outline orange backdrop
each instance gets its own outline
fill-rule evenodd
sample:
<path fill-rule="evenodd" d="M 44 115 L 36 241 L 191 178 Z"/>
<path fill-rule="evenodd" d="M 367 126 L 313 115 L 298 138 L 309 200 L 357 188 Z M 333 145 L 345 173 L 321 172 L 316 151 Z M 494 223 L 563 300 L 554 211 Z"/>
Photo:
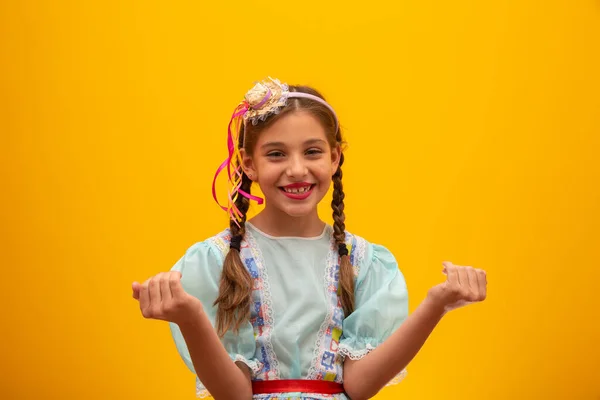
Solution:
<path fill-rule="evenodd" d="M 376 399 L 596 399 L 600 395 L 598 301 L 600 226 L 600 97 L 600 6 L 598 1 L 547 1 L 361 2 L 323 1 L 285 2 L 117 1 L 89 2 L 39 0 L 30 2 L 0 1 L 0 116 L 2 315 L 0 399 L 193 399 L 194 379 L 178 357 L 165 322 L 143 320 L 130 293 L 130 283 L 169 269 L 190 245 L 225 228 L 226 219 L 209 197 L 212 173 L 225 156 L 225 128 L 232 110 L 252 83 L 270 74 L 290 83 L 308 83 L 321 89 L 337 109 L 349 142 L 345 180 L 348 229 L 393 250 L 407 279 L 412 311 L 431 286 L 441 281 L 441 262 L 447 260 L 488 270 L 490 298 L 484 303 L 454 312 L 443 321 L 409 368 L 409 376 L 399 387 L 384 389 Z M 322 216 L 331 221 L 326 204 Z"/>

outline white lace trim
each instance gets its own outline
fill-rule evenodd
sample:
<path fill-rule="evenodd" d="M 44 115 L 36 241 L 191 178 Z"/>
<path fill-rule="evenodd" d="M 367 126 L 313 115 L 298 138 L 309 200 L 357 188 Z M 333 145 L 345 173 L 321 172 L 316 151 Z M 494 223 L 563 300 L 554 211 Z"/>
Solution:
<path fill-rule="evenodd" d="M 353 268 L 354 268 L 355 275 L 357 278 L 360 271 L 360 266 L 364 259 L 366 251 L 366 244 L 367 244 L 366 240 L 358 236 L 354 236 L 356 240 L 356 248 L 354 256 L 354 264 Z"/>
<path fill-rule="evenodd" d="M 404 380 L 408 373 L 406 369 L 404 369 L 400 372 L 386 384 L 386 388 L 388 386 L 393 386 L 398 384 L 402 381 Z"/>
<path fill-rule="evenodd" d="M 340 355 L 350 358 L 352 360 L 357 360 L 361 359 L 373 350 L 376 348 L 370 344 L 366 344 L 366 346 L 364 349 L 356 350 L 349 347 L 348 345 L 341 343 L 339 347 L 339 351 Z"/>
<path fill-rule="evenodd" d="M 260 109 L 258 112 L 252 109 L 247 112 L 244 117 L 247 120 L 251 121 L 253 125 L 257 125 L 261 121 L 265 121 L 270 115 L 274 115 L 279 114 L 282 108 L 286 106 L 289 95 L 289 88 L 286 83 L 282 83 L 277 79 L 269 78 L 280 86 L 281 93 L 279 98 L 273 103 L 267 103 L 267 109 Z"/>
<path fill-rule="evenodd" d="M 357 350 L 351 349 L 348 345 L 340 344 L 339 349 L 339 354 L 354 360 L 359 360 L 361 359 L 375 349 L 376 347 L 370 344 L 366 344 L 364 349 Z M 399 384 L 407 375 L 407 370 L 403 369 L 393 378 L 385 386 L 391 386 Z"/>
<path fill-rule="evenodd" d="M 222 260 L 223 262 L 229 250 L 228 246 L 225 242 L 225 240 L 223 236 L 227 236 L 228 235 L 223 232 L 222 233 L 216 236 L 209 239 L 208 241 L 212 244 L 217 247 L 221 254 L 223 259 Z"/>
<path fill-rule="evenodd" d="M 233 362 L 242 362 L 250 368 L 252 377 L 256 376 L 262 368 L 262 363 L 257 360 L 249 360 L 243 356 L 238 354 L 233 360 Z M 212 397 L 208 391 L 202 382 L 196 376 L 196 398 L 203 398 Z"/>
<path fill-rule="evenodd" d="M 263 330 L 262 336 L 264 337 L 264 347 L 268 358 L 270 362 L 270 374 L 262 376 L 259 378 L 268 379 L 279 378 L 280 375 L 278 362 L 271 340 L 272 332 L 274 327 L 273 310 L 272 298 L 268 276 L 262 253 L 255 240 L 254 236 L 247 230 L 245 235 L 251 252 L 256 263 L 262 281 L 261 302 L 264 309 L 264 322 L 267 329 Z"/>
<path fill-rule="evenodd" d="M 336 306 L 329 298 L 330 294 L 329 287 L 331 284 L 329 277 L 331 276 L 332 270 L 337 264 L 338 260 L 338 255 L 335 242 L 332 234 L 330 241 L 330 249 L 328 255 L 327 265 L 325 269 L 324 282 L 324 289 L 327 295 L 329 302 L 326 315 L 320 327 L 314 348 L 313 355 L 313 359 L 307 375 L 309 379 L 316 379 L 319 373 L 318 368 L 323 352 L 322 346 L 324 337 L 329 326 Z"/>
<path fill-rule="evenodd" d="M 249 360 L 247 359 L 243 356 L 238 354 L 233 361 L 236 362 L 241 362 L 245 364 L 250 369 L 252 374 L 250 375 L 253 377 L 257 375 L 261 370 L 263 366 L 262 362 L 261 362 L 257 360 Z"/>
<path fill-rule="evenodd" d="M 196 397 L 199 398 L 204 398 L 211 397 L 210 393 L 208 391 L 199 379 L 200 378 L 196 377 Z"/>
<path fill-rule="evenodd" d="M 221 252 L 224 258 L 229 250 L 229 246 L 227 241 L 231 236 L 229 230 L 225 230 L 220 234 L 209 239 Z M 249 360 L 241 355 L 237 355 L 233 360 L 235 362 L 242 362 L 250 368 L 253 377 L 257 375 L 263 368 L 263 364 L 257 360 Z M 202 382 L 196 376 L 196 398 L 207 398 L 212 397 Z M 257 260 L 257 266 L 259 261 Z M 259 268 L 263 265 L 261 264 Z"/>

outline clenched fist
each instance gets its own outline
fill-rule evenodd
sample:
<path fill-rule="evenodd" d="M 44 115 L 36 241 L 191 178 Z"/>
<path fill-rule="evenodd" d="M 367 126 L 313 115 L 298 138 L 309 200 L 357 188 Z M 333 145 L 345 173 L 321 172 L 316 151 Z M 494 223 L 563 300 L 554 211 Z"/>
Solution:
<path fill-rule="evenodd" d="M 486 298 L 487 292 L 487 279 L 485 271 L 466 266 L 459 266 L 455 265 L 450 262 L 443 262 L 444 267 L 443 272 L 446 276 L 446 281 L 431 288 L 428 293 L 428 297 L 446 312 L 450 311 L 469 304 L 482 301 Z"/>
<path fill-rule="evenodd" d="M 160 273 L 141 284 L 137 282 L 132 283 L 133 297 L 139 301 L 140 310 L 145 318 L 157 319 L 172 322 L 178 324 L 185 322 L 203 312 L 203 307 L 199 299 L 185 292 L 181 283 L 181 273 L 176 271 Z"/>

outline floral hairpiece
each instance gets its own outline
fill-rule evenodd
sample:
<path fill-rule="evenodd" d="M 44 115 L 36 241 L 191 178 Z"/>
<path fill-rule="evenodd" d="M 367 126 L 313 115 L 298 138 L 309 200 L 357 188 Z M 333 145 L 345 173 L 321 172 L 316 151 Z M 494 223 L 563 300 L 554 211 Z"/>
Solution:
<path fill-rule="evenodd" d="M 227 139 L 228 157 L 218 168 L 213 179 L 212 190 L 213 198 L 221 208 L 229 214 L 231 219 L 238 225 L 243 216 L 235 204 L 239 194 L 259 204 L 263 204 L 263 199 L 245 192 L 241 188 L 243 172 L 242 167 L 242 158 L 238 147 L 240 122 L 245 124 L 249 122 L 255 125 L 264 120 L 271 115 L 278 114 L 282 108 L 286 106 L 288 98 L 307 98 L 325 105 L 332 113 L 336 122 L 336 132 L 338 128 L 338 119 L 334 110 L 323 98 L 302 92 L 290 92 L 288 85 L 270 77 L 256 84 L 246 94 L 243 101 L 236 107 L 229 122 Z M 216 182 L 218 175 L 226 168 L 229 185 L 228 202 L 227 206 L 221 205 L 217 199 L 216 190 Z"/>

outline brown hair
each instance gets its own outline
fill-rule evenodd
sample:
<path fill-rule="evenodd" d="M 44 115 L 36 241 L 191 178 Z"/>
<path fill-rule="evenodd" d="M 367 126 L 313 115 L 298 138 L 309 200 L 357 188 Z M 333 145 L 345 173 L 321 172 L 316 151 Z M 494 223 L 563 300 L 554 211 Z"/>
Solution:
<path fill-rule="evenodd" d="M 248 321 L 250 317 L 250 302 L 253 284 L 252 278 L 242 261 L 238 249 L 233 246 L 226 255 L 220 282 L 219 294 L 214 304 L 217 308 L 216 323 L 219 336 L 223 336 L 230 328 L 236 333 L 242 324 Z M 344 197 L 341 168 L 344 161 L 343 151 L 340 156 L 339 166 L 332 177 L 334 188 L 331 205 L 333 210 L 334 230 L 334 238 L 339 248 L 340 260 L 339 288 L 338 292 L 344 312 L 346 316 L 354 311 L 354 273 L 345 243 L 345 228 Z M 286 106 L 276 115 L 270 117 L 256 125 L 249 124 L 244 128 L 243 123 L 240 130 L 238 147 L 244 146 L 247 154 L 251 156 L 259 133 L 271 125 L 286 114 L 300 110 L 307 112 L 318 118 L 325 130 L 329 144 L 332 149 L 339 145 L 343 145 L 341 129 L 336 127 L 336 121 L 330 110 L 322 104 L 316 101 L 304 98 L 289 98 Z M 249 200 L 243 196 L 237 196 L 236 205 L 243 215 L 239 228 L 234 221 L 230 221 L 230 229 L 232 237 L 244 237 L 246 216 L 249 206 Z M 288 89 L 292 92 L 302 92 L 311 94 L 324 99 L 319 92 L 309 86 L 294 86 L 290 85 Z M 252 181 L 244 172 L 242 179 L 241 189 L 250 194 Z"/>

